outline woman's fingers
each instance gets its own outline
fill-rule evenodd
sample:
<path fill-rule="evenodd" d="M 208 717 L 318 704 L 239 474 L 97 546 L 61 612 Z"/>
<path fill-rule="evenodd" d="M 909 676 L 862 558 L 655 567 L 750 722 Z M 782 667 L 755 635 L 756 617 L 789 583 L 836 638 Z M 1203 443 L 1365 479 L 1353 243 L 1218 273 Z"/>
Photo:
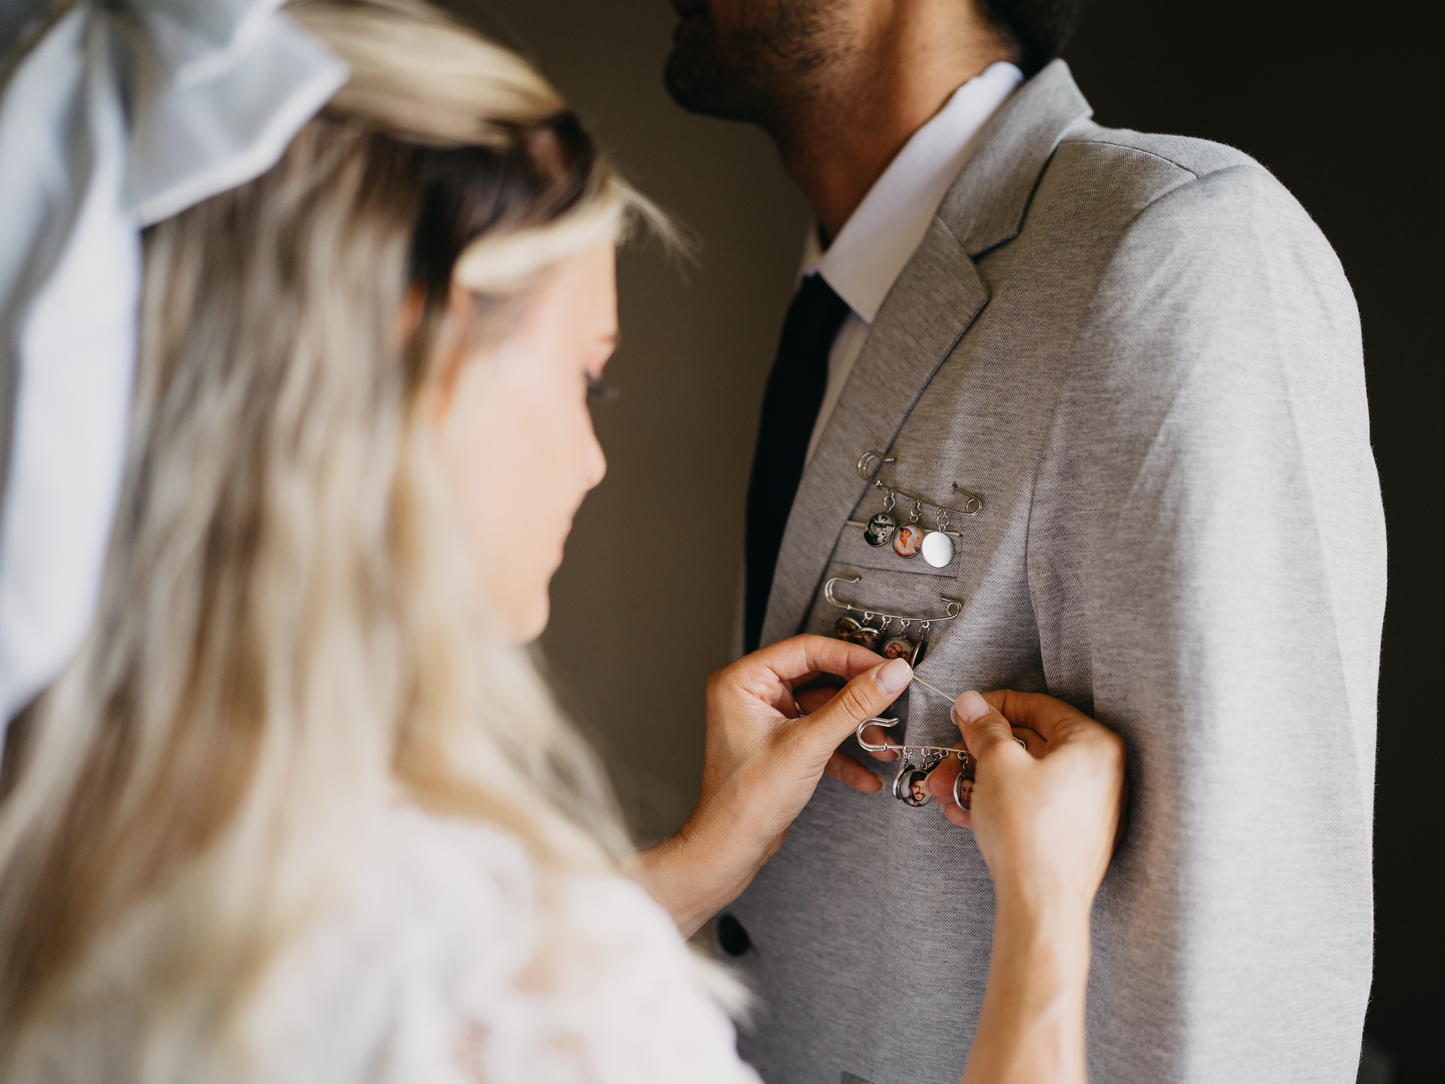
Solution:
<path fill-rule="evenodd" d="M 1011 723 L 1007 718 L 979 693 L 971 690 L 963 693 L 956 699 L 952 714 L 962 733 L 969 753 L 975 760 L 982 761 L 985 757 L 1010 756 L 1025 753 L 1015 740 Z"/>
<path fill-rule="evenodd" d="M 797 682 L 819 674 L 834 674 L 849 680 L 878 664 L 878 655 L 864 647 L 833 638 L 814 635 L 799 635 L 765 646 L 744 658 L 764 667 L 784 682 Z"/>
<path fill-rule="evenodd" d="M 1065 723 L 1093 723 L 1092 719 L 1072 706 L 1046 694 L 1025 692 L 1004 689 L 991 691 L 981 695 L 987 703 L 1014 726 L 1031 730 L 1049 741 L 1056 728 Z"/>
<path fill-rule="evenodd" d="M 1122 738 L 1095 720 L 1069 705 L 1044 694 L 997 690 L 983 694 L 983 698 L 1009 719 L 1015 727 L 1014 734 L 1027 740 L 1029 750 L 1037 757 L 1057 753 L 1087 766 L 1090 771 L 1116 767 L 1122 777 L 1124 758 L 1124 746 Z M 1038 733 L 1046 734 L 1048 740 L 1039 740 Z M 1019 729 L 1026 725 L 1030 730 Z"/>
<path fill-rule="evenodd" d="M 1040 694 L 997 691 L 981 695 L 972 691 L 959 696 L 953 712 L 977 765 L 970 812 L 944 808 L 949 821 L 971 827 L 993 875 L 998 900 L 1031 898 L 1046 879 L 1067 889 L 1060 898 L 1091 900 L 1102 878 L 1118 838 L 1123 793 L 1126 785 L 1124 747 L 1120 737 L 1067 704 Z M 937 798 L 945 781 L 930 781 L 930 790 Z M 1032 756 L 1026 756 L 1015 740 L 1024 739 Z"/>
<path fill-rule="evenodd" d="M 971 811 L 959 808 L 952 800 L 951 794 L 946 802 L 941 806 L 946 819 L 958 826 L 972 830 L 973 826 Z"/>
<path fill-rule="evenodd" d="M 883 788 L 883 782 L 872 772 L 850 755 L 840 750 L 835 750 L 831 755 L 824 769 L 825 774 L 864 794 L 876 793 Z"/>
<path fill-rule="evenodd" d="M 926 788 L 935 801 L 946 809 L 954 806 L 953 793 L 954 779 L 962 772 L 963 764 L 957 756 L 948 756 L 928 776 Z M 962 748 L 962 742 L 958 747 Z"/>
<path fill-rule="evenodd" d="M 815 749 L 825 749 L 830 753 L 866 720 L 877 716 L 906 689 L 912 678 L 912 669 L 904 659 L 894 659 L 877 665 L 853 678 L 817 713 L 807 716 L 800 722 L 806 742 Z"/>
<path fill-rule="evenodd" d="M 838 687 L 834 685 L 822 686 L 817 685 L 796 692 L 794 704 L 802 709 L 800 714 L 810 715 L 816 713 L 829 703 L 838 692 Z M 872 744 L 879 744 L 885 740 L 889 732 L 887 728 L 876 726 L 865 730 L 863 738 Z M 890 751 L 869 751 L 869 755 L 874 759 L 887 762 L 897 759 L 897 753 Z M 865 780 L 857 778 L 866 785 L 854 789 L 862 789 L 864 793 L 874 793 L 877 788 L 867 789 Z M 851 763 L 857 763 L 856 759 L 850 755 L 839 753 Z M 840 781 L 849 782 L 840 775 L 835 775 Z M 791 716 L 795 713 L 790 711 L 786 713 Z M 827 774 L 834 775 L 831 770 Z"/>
<path fill-rule="evenodd" d="M 812 714 L 818 711 L 826 705 L 838 691 L 837 685 L 816 685 L 795 692 L 795 703 L 801 707 L 804 714 Z"/>
<path fill-rule="evenodd" d="M 1022 747 L 1037 759 L 1041 759 L 1048 752 L 1048 742 L 1039 734 L 1027 728 L 1014 724 L 1012 724 L 1012 735 L 1016 743 L 1022 743 Z"/>
<path fill-rule="evenodd" d="M 946 815 L 955 822 L 968 826 L 967 811 L 958 809 L 953 798 L 954 780 L 963 769 L 963 762 L 957 757 L 949 756 L 938 765 L 928 777 L 927 786 L 928 793 L 943 807 Z M 1041 759 L 1047 752 L 1047 743 L 1036 733 L 1021 727 L 1012 727 L 1011 732 L 1016 745 L 1022 742 L 1034 759 Z M 950 809 L 965 815 L 962 819 L 952 816 Z M 965 744 L 959 743 L 956 747 L 963 749 Z"/>

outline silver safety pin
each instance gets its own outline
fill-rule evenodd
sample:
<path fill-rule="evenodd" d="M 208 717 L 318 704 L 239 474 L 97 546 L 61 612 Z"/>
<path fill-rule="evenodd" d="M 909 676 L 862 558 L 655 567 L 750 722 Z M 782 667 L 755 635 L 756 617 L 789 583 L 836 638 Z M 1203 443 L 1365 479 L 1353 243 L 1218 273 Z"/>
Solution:
<path fill-rule="evenodd" d="M 940 594 L 947 604 L 943 616 L 923 617 L 885 613 L 879 610 L 865 608 L 837 598 L 834 592 L 834 586 L 837 582 L 854 583 L 862 582 L 860 577 L 834 576 L 825 583 L 824 594 L 826 601 L 838 608 L 862 614 L 865 621 L 875 618 L 882 618 L 888 623 L 897 622 L 905 626 L 918 623 L 925 632 L 932 623 L 939 623 L 955 619 L 961 613 L 962 601 Z"/>
<path fill-rule="evenodd" d="M 956 703 L 956 697 L 950 696 L 930 684 L 915 674 L 911 678 L 912 681 L 922 685 L 952 703 Z M 1015 736 L 1014 738 L 1015 742 L 1027 750 L 1028 746 L 1025 741 Z"/>
<path fill-rule="evenodd" d="M 867 727 L 876 726 L 886 730 L 899 724 L 899 718 L 888 718 L 879 717 L 867 719 L 857 727 L 857 740 L 860 747 L 869 752 L 897 751 L 905 754 L 910 751 L 943 753 L 940 761 L 953 754 L 959 755 L 961 760 L 967 761 L 967 751 L 962 748 L 910 743 L 904 744 L 890 743 L 886 733 L 881 744 L 870 743 L 864 736 L 864 731 Z"/>
<path fill-rule="evenodd" d="M 952 703 L 956 703 L 956 698 L 948 695 L 915 675 L 912 676 L 911 680 L 920 684 Z"/>
<path fill-rule="evenodd" d="M 871 460 L 876 459 L 882 464 L 896 463 L 896 458 L 884 456 L 880 451 L 870 450 L 863 453 L 857 464 L 857 474 L 865 481 L 877 488 L 891 491 L 895 495 L 923 505 L 928 505 L 946 512 L 970 516 L 975 516 L 983 509 L 982 499 L 961 488 L 956 482 L 952 483 L 952 489 L 966 497 L 963 508 L 956 508 L 939 503 L 884 482 L 870 475 L 869 470 Z"/>
<path fill-rule="evenodd" d="M 923 793 L 923 780 L 950 756 L 957 756 L 963 768 L 953 782 L 952 794 L 955 805 L 961 809 L 970 809 L 971 803 L 965 803 L 964 782 L 973 778 L 971 757 L 965 748 L 922 744 L 889 742 L 886 732 L 881 743 L 869 742 L 864 735 L 867 727 L 876 726 L 886 731 L 899 724 L 899 718 L 875 717 L 861 722 L 855 731 L 859 747 L 868 752 L 898 752 L 901 766 L 891 788 L 893 796 L 914 807 L 926 804 L 932 799 Z M 951 702 L 957 700 L 915 675 L 912 679 Z M 1013 740 L 1027 751 L 1027 743 L 1015 735 Z"/>
<path fill-rule="evenodd" d="M 860 724 L 856 733 L 860 748 L 870 752 L 895 752 L 899 754 L 900 767 L 890 790 L 894 797 L 915 808 L 930 803 L 933 798 L 927 793 L 926 782 L 929 775 L 950 756 L 957 756 L 961 763 L 960 779 L 969 774 L 970 757 L 966 749 L 923 744 L 889 742 L 886 735 L 881 744 L 869 742 L 863 735 L 867 726 L 877 726 L 886 730 L 900 723 L 898 718 L 872 718 Z M 955 801 L 963 808 L 961 800 L 956 794 Z"/>
<path fill-rule="evenodd" d="M 873 718 L 864 721 L 858 728 L 857 737 L 860 747 L 869 752 L 879 752 L 891 750 L 924 750 L 946 753 L 959 753 L 966 763 L 967 758 L 966 753 L 958 748 L 912 744 L 905 745 L 889 744 L 885 735 L 883 745 L 873 745 L 867 742 L 863 735 L 864 728 L 875 725 L 885 729 L 895 726 L 900 722 L 897 718 Z M 919 677 L 915 673 L 910 680 L 927 688 L 952 703 L 956 701 L 955 697 L 950 696 Z"/>

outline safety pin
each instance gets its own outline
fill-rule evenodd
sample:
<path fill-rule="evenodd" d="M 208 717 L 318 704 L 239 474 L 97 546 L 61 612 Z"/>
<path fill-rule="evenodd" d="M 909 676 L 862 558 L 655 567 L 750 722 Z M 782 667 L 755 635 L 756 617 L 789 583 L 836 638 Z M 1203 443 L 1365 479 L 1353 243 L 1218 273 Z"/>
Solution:
<path fill-rule="evenodd" d="M 933 799 L 926 792 L 925 779 L 950 756 L 957 756 L 962 766 L 958 778 L 971 777 L 970 756 L 965 748 L 918 744 L 898 744 L 888 742 L 886 734 L 881 744 L 868 742 L 864 736 L 864 730 L 871 725 L 887 729 L 897 725 L 900 720 L 896 718 L 873 718 L 860 723 L 856 733 L 860 748 L 870 752 L 895 752 L 899 753 L 900 767 L 891 787 L 894 797 L 915 808 L 929 803 Z M 966 808 L 959 793 L 959 784 L 955 783 L 954 801 L 961 808 Z"/>
<path fill-rule="evenodd" d="M 878 726 L 886 731 L 899 724 L 899 718 L 874 717 L 861 722 L 856 731 L 857 742 L 862 749 L 869 752 L 898 752 L 901 765 L 892 785 L 893 796 L 911 806 L 917 807 L 932 801 L 930 796 L 920 796 L 914 788 L 950 756 L 957 756 L 962 766 L 953 783 L 952 795 L 955 806 L 965 810 L 971 809 L 971 801 L 965 803 L 964 782 L 974 778 L 971 757 L 966 748 L 907 743 L 901 744 L 889 742 L 886 733 L 881 743 L 870 743 L 863 735 L 868 726 Z M 915 676 L 916 681 L 951 701 L 955 700 Z M 1013 740 L 1028 752 L 1027 742 L 1015 735 Z"/>
<path fill-rule="evenodd" d="M 962 602 L 944 595 L 940 595 L 947 603 L 944 616 L 919 618 L 915 616 L 888 614 L 878 610 L 867 609 L 837 598 L 834 593 L 834 585 L 838 582 L 856 583 L 861 582 L 861 577 L 834 576 L 825 583 L 824 594 L 826 601 L 838 608 L 863 614 L 865 622 L 876 617 L 884 619 L 885 625 L 897 622 L 905 627 L 918 622 L 921 631 L 926 631 L 932 623 L 939 623 L 957 618 L 961 612 Z"/>
<path fill-rule="evenodd" d="M 878 459 L 881 464 L 896 463 L 896 457 L 887 457 L 875 450 L 868 450 L 860 458 L 857 465 L 857 473 L 862 479 L 877 488 L 889 490 L 895 495 L 923 505 L 928 505 L 946 512 L 970 516 L 975 516 L 983 509 L 982 499 L 961 488 L 956 482 L 952 483 L 952 490 L 967 496 L 963 509 L 950 507 L 889 484 L 871 476 L 868 472 L 871 459 Z"/>
<path fill-rule="evenodd" d="M 885 729 L 898 725 L 899 718 L 882 718 L 876 717 L 865 720 L 857 729 L 857 739 L 860 747 L 869 752 L 898 751 L 916 750 L 960 754 L 960 758 L 967 765 L 967 751 L 957 748 L 915 744 L 888 744 L 886 734 L 882 745 L 869 744 L 863 736 L 863 732 L 866 727 L 875 725 Z M 915 675 L 910 680 L 922 685 L 952 703 L 956 702 L 956 697 L 950 696 Z M 1015 736 L 1014 741 L 1027 750 L 1028 746 L 1025 741 Z"/>
<path fill-rule="evenodd" d="M 886 729 L 898 725 L 898 718 L 873 718 L 863 721 L 857 731 L 857 737 L 860 747 L 870 752 L 915 750 L 962 754 L 960 758 L 966 763 L 968 758 L 962 749 L 936 746 L 911 744 L 905 745 L 889 745 L 885 734 L 884 743 L 876 746 L 869 743 L 863 738 L 863 731 L 867 726 L 876 725 Z M 910 678 L 914 682 L 920 684 L 952 703 L 956 701 L 955 697 L 950 696 L 918 677 L 916 673 Z"/>
<path fill-rule="evenodd" d="M 881 744 L 870 743 L 864 736 L 864 732 L 867 727 L 876 726 L 886 730 L 898 725 L 900 719 L 878 717 L 868 719 L 859 724 L 856 734 L 859 746 L 866 751 L 871 752 L 896 751 L 906 755 L 909 751 L 942 753 L 945 760 L 948 755 L 958 754 L 963 762 L 967 764 L 967 750 L 962 748 L 910 743 L 902 744 L 890 743 L 886 734 Z"/>

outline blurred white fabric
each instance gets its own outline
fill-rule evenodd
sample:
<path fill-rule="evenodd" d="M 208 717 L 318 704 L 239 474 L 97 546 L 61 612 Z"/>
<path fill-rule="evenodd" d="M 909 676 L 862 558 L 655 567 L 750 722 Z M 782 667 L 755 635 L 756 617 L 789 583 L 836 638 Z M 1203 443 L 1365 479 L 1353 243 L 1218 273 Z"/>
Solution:
<path fill-rule="evenodd" d="M 17 48 L 43 31 L 19 64 L 12 67 L 0 101 L 0 391 L 13 387 L 13 409 L 0 397 L 0 441 L 9 432 L 0 523 L 0 728 L 59 672 L 82 642 L 94 614 L 111 523 L 123 472 L 136 344 L 140 270 L 139 230 L 257 176 L 273 165 L 293 135 L 347 79 L 346 66 L 309 33 L 277 11 L 283 0 L 83 0 L 55 18 L 46 0 L 11 0 L 0 24 L 0 43 Z"/>
<path fill-rule="evenodd" d="M 329 914 L 286 951 L 263 985 L 246 1027 L 248 1047 L 268 1060 L 257 1079 L 325 1084 L 407 1084 L 476 1084 L 758 1084 L 756 1076 L 737 1056 L 733 1026 L 703 986 L 698 967 L 669 916 L 637 885 L 617 877 L 573 876 L 559 891 L 554 913 L 546 915 L 533 863 L 515 838 L 495 828 L 398 807 L 386 812 L 369 832 L 370 858 L 344 894 L 350 905 Z"/>
<path fill-rule="evenodd" d="M 251 988 L 228 1030 L 236 1044 L 191 1043 L 169 1080 L 217 1080 L 216 1065 L 227 1056 L 246 1060 L 246 1079 L 289 1084 L 760 1084 L 737 1053 L 734 1027 L 709 991 L 711 964 L 694 958 L 669 916 L 636 884 L 616 876 L 568 874 L 562 883 L 545 882 L 517 838 L 497 828 L 396 805 L 355 824 L 351 840 L 364 849 L 334 856 L 329 894 L 292 931 Z M 137 981 L 132 962 L 155 960 L 155 942 L 171 936 L 167 927 L 143 918 L 107 950 L 104 967 L 93 976 L 96 995 L 40 1056 L 59 1079 L 134 1081 L 145 1028 L 153 1025 L 123 993 Z"/>

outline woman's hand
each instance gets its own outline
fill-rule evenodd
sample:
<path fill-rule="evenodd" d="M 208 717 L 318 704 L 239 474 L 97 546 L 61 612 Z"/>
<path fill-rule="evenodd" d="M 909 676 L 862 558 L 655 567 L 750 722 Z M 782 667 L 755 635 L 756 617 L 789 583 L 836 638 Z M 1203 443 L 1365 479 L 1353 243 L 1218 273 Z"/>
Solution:
<path fill-rule="evenodd" d="M 1117 735 L 1063 702 L 1042 694 L 999 691 L 981 695 L 971 691 L 959 696 L 953 711 L 976 769 L 970 811 L 956 808 L 951 791 L 961 765 L 952 757 L 929 777 L 929 789 L 951 821 L 972 829 L 994 879 L 996 896 L 994 939 L 989 981 L 963 1084 L 1082 1084 L 1085 1080 L 1084 1005 L 1089 959 L 1089 913 L 1121 829 L 1125 786 L 1124 744 Z"/>
<path fill-rule="evenodd" d="M 818 636 L 799 636 L 767 646 L 712 674 L 707 687 L 707 731 L 701 797 L 689 820 L 676 836 L 633 857 L 631 873 L 673 916 L 684 934 L 689 934 L 739 894 L 782 844 L 789 826 L 810 799 L 824 771 L 867 793 L 882 787 L 873 774 L 837 748 L 865 719 L 879 715 L 907 686 L 913 673 L 905 660 L 881 662 L 875 653 L 844 641 Z M 851 680 L 814 713 L 796 717 L 794 690 L 826 673 Z"/>
<path fill-rule="evenodd" d="M 984 694 L 965 692 L 952 709 L 976 768 L 971 811 L 957 808 L 951 793 L 961 765 L 952 757 L 929 777 L 928 789 L 954 823 L 972 828 L 1000 895 L 1023 901 L 1044 895 L 1055 905 L 1067 904 L 1086 913 L 1108 865 L 1120 829 L 1124 794 L 1124 745 L 1118 736 L 1070 705 L 1045 694 L 1002 690 Z M 1027 742 L 1027 753 L 1017 739 Z"/>

